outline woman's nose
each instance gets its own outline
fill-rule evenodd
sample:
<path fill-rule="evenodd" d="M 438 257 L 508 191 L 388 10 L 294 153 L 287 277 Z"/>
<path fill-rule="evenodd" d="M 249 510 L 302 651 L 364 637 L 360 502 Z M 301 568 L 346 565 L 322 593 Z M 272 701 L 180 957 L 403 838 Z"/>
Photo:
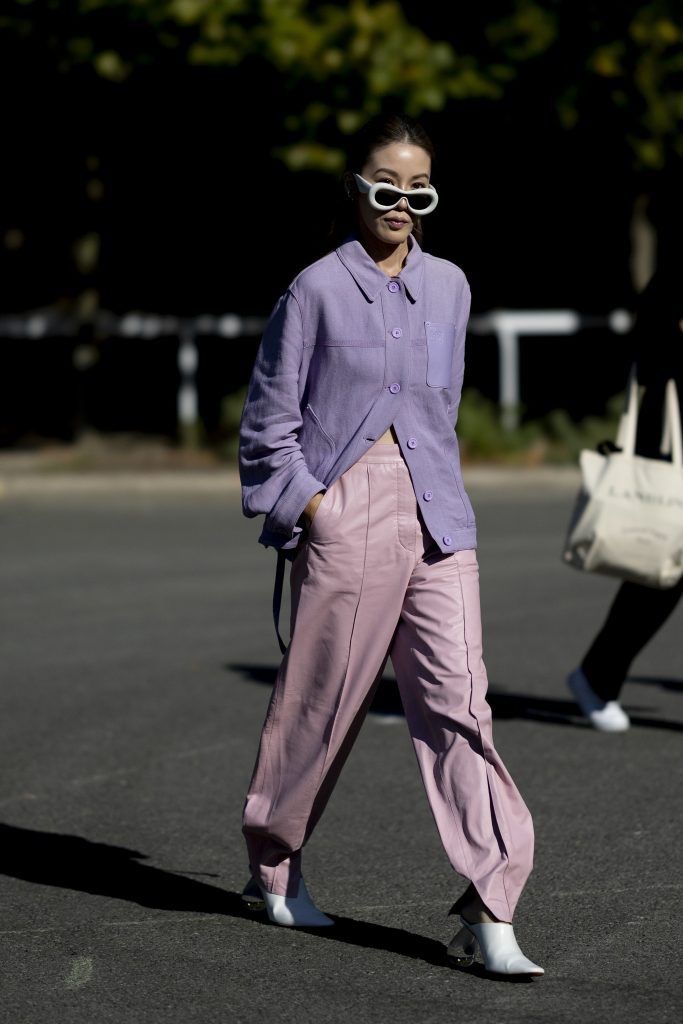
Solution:
<path fill-rule="evenodd" d="M 405 212 L 408 208 L 407 197 L 403 196 L 398 204 L 396 208 Z"/>

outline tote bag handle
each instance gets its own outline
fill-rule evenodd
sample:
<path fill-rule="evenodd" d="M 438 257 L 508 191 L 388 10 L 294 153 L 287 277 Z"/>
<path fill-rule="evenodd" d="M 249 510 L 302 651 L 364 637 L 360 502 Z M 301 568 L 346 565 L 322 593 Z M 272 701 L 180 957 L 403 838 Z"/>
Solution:
<path fill-rule="evenodd" d="M 635 452 L 638 418 L 639 390 L 635 364 L 632 365 L 629 377 L 625 399 L 625 406 L 621 418 L 616 439 L 616 444 L 627 456 L 633 456 Z"/>
<path fill-rule="evenodd" d="M 671 453 L 672 461 L 679 469 L 683 469 L 683 436 L 677 386 L 674 379 L 669 379 L 666 386 L 665 409 L 661 449 L 663 454 Z"/>
<path fill-rule="evenodd" d="M 669 379 L 666 384 L 662 436 L 660 450 L 663 455 L 671 452 L 673 465 L 683 468 L 683 438 L 677 388 L 674 379 Z M 621 448 L 626 456 L 632 457 L 635 453 L 638 421 L 639 389 L 635 364 L 631 368 L 626 394 L 625 408 L 620 421 L 616 441 L 617 446 Z"/>

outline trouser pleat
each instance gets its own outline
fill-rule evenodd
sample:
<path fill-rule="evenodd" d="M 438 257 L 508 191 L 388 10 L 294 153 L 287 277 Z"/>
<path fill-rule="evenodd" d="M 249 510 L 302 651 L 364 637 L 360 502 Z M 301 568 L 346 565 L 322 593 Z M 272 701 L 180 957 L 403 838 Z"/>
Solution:
<path fill-rule="evenodd" d="M 520 795 L 494 747 L 490 708 L 486 700 L 488 682 L 482 656 L 477 562 L 474 552 L 459 552 L 449 559 L 438 559 L 417 567 L 407 589 L 401 620 L 390 652 L 426 793 L 446 852 L 455 870 L 472 881 L 489 909 L 502 920 L 510 920 L 532 864 L 533 832 L 530 816 Z"/>

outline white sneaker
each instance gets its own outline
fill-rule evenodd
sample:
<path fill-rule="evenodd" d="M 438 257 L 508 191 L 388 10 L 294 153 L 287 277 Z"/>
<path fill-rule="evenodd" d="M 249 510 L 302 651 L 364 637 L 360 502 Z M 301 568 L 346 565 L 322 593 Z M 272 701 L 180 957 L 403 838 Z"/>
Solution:
<path fill-rule="evenodd" d="M 604 702 L 592 689 L 586 677 L 580 668 L 576 668 L 567 678 L 567 684 L 582 712 L 596 729 L 607 732 L 619 732 L 626 731 L 630 726 L 630 719 L 617 700 Z"/>

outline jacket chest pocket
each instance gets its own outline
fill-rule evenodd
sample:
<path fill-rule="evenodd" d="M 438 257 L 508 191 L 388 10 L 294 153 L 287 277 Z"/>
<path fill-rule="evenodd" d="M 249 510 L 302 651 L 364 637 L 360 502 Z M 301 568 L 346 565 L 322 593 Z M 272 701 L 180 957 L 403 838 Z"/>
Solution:
<path fill-rule="evenodd" d="M 428 386 L 438 388 L 446 388 L 450 386 L 451 380 L 456 328 L 455 323 L 445 323 L 425 322 L 425 328 L 427 347 L 427 370 L 426 381 Z"/>

